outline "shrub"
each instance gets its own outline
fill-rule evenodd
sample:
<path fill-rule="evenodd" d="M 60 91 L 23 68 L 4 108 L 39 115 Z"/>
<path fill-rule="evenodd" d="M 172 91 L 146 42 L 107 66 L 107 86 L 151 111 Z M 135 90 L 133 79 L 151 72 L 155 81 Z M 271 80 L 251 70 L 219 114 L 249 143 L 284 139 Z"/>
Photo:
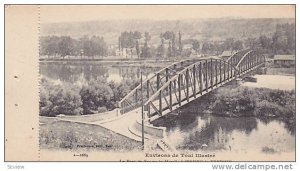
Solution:
<path fill-rule="evenodd" d="M 213 113 L 218 115 L 241 116 L 256 116 L 265 117 L 276 116 L 284 118 L 295 118 L 295 92 L 293 91 L 275 90 L 263 88 L 252 88 L 242 87 L 236 88 L 228 87 L 226 88 L 220 88 L 215 94 L 215 100 L 212 101 L 211 108 Z"/>
<path fill-rule="evenodd" d="M 276 103 L 265 100 L 258 102 L 256 107 L 254 111 L 254 115 L 263 117 L 272 116 L 280 116 L 280 115 L 282 111 L 282 107 L 277 104 Z"/>
<path fill-rule="evenodd" d="M 80 94 L 82 101 L 83 104 L 82 105 L 84 114 L 98 113 L 99 112 L 98 109 L 100 107 L 107 107 L 109 103 L 113 97 L 113 92 L 111 88 L 106 84 L 98 80 L 91 80 L 88 86 L 83 86 L 80 92 Z"/>
<path fill-rule="evenodd" d="M 79 94 L 79 88 L 75 87 L 70 84 L 65 83 L 61 85 L 55 85 L 51 84 L 48 80 L 43 80 L 42 78 L 40 93 L 40 115 L 47 116 L 55 116 L 59 114 L 74 115 L 78 115 L 82 114 L 83 110 L 81 106 L 82 105 L 81 98 Z"/>
<path fill-rule="evenodd" d="M 116 107 L 117 101 L 119 101 L 129 93 L 131 89 L 135 88 L 135 86 L 139 83 L 135 80 L 124 80 L 120 83 L 116 83 L 112 81 L 108 83 L 103 79 L 92 80 L 83 85 L 78 86 L 78 85 L 71 84 L 64 82 L 56 83 L 46 78 L 42 78 L 41 82 L 40 95 L 40 115 L 47 116 L 55 116 L 59 114 L 74 115 L 87 114 L 100 113 L 105 112 L 108 110 L 112 110 Z"/>

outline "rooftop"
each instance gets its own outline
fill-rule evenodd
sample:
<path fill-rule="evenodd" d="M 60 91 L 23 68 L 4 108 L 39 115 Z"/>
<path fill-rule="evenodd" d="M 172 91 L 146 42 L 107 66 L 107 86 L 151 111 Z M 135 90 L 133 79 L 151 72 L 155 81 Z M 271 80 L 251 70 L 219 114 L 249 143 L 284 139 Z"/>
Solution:
<path fill-rule="evenodd" d="M 225 51 L 220 55 L 223 56 L 231 56 L 233 53 L 233 51 Z"/>
<path fill-rule="evenodd" d="M 295 59 L 295 55 L 274 55 L 274 60 L 290 60 L 294 61 Z"/>

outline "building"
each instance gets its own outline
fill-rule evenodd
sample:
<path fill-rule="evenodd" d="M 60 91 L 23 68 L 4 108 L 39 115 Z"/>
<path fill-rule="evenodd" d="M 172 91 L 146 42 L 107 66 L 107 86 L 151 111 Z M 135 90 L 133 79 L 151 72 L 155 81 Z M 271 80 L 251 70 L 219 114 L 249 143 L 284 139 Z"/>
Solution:
<path fill-rule="evenodd" d="M 193 49 L 193 45 L 191 44 L 184 44 L 182 49 L 185 50 L 192 50 Z"/>
<path fill-rule="evenodd" d="M 232 51 L 223 51 L 223 53 L 219 56 L 224 60 L 226 60 L 230 57 L 236 52 Z"/>
<path fill-rule="evenodd" d="M 274 55 L 274 60 L 273 58 L 274 64 L 275 65 L 279 67 L 295 67 L 295 55 Z"/>

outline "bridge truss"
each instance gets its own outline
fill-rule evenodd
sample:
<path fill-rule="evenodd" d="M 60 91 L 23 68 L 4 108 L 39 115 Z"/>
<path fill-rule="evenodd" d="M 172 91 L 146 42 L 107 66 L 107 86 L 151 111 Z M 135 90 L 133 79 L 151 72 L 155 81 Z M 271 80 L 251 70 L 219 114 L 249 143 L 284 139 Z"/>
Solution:
<path fill-rule="evenodd" d="M 148 79 L 138 86 L 119 102 L 120 112 L 122 114 L 132 111 L 144 105 L 144 112 L 148 118 L 155 119 L 164 115 L 180 107 L 225 84 L 254 70 L 263 65 L 265 61 L 264 57 L 251 50 L 243 50 L 234 54 L 225 61 L 221 59 L 212 57 L 181 61 L 173 64 L 157 72 L 155 75 Z M 142 96 L 143 98 L 143 105 L 142 102 Z"/>

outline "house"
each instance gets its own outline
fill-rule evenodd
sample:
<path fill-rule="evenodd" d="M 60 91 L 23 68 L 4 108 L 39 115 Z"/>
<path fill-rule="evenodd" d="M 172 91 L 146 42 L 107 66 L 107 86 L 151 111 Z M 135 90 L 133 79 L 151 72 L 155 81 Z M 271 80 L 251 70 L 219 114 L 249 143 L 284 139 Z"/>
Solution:
<path fill-rule="evenodd" d="M 123 58 L 136 58 L 136 54 L 134 57 L 133 54 L 133 49 L 129 48 L 122 48 L 121 50 L 117 49 L 116 52 L 115 50 L 116 56 Z"/>
<path fill-rule="evenodd" d="M 221 58 L 224 60 L 226 60 L 230 57 L 236 52 L 233 51 L 223 51 L 222 55 L 221 53 Z"/>
<path fill-rule="evenodd" d="M 192 49 L 193 49 L 193 45 L 191 44 L 184 44 L 183 46 L 183 50 Z"/>
<path fill-rule="evenodd" d="M 279 67 L 295 67 L 295 55 L 274 55 L 274 60 L 273 58 L 274 64 L 275 65 Z"/>

